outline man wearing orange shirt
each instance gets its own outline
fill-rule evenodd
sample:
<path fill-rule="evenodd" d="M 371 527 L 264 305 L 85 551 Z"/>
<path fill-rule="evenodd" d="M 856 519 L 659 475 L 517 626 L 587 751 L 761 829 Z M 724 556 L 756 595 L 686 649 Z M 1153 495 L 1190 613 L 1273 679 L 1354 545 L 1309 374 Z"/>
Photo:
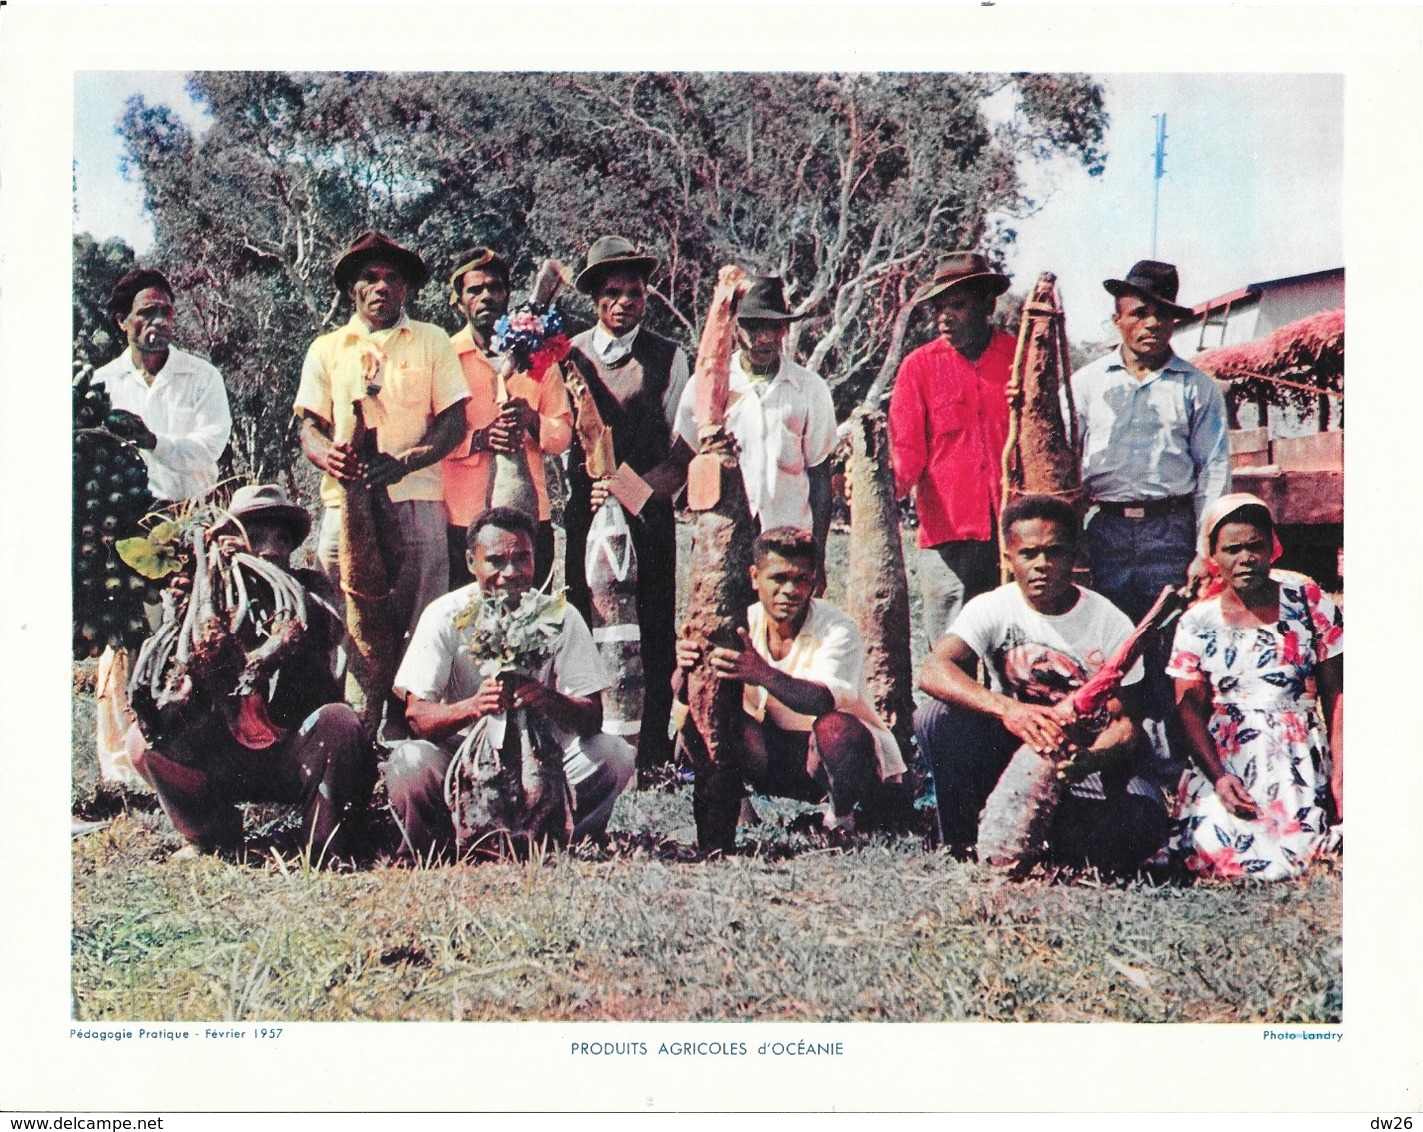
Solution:
<path fill-rule="evenodd" d="M 466 562 L 466 531 L 469 523 L 489 506 L 488 491 L 496 454 L 524 453 L 538 500 L 534 585 L 542 587 L 552 569 L 555 542 L 543 455 L 560 456 L 569 448 L 573 433 L 573 417 L 560 368 L 553 364 L 536 380 L 527 373 L 517 373 L 505 379 L 506 400 L 499 401 L 498 362 L 488 353 L 496 322 L 506 313 L 510 293 L 509 266 L 495 251 L 480 246 L 464 254 L 450 277 L 450 303 L 463 311 L 467 325 L 450 337 L 471 395 L 465 403 L 465 438 L 444 460 L 444 489 L 450 524 L 448 536 L 451 588 L 471 583 Z"/>
<path fill-rule="evenodd" d="M 913 494 L 919 519 L 920 572 L 924 610 L 924 628 L 931 649 L 947 631 L 966 600 L 998 586 L 999 570 L 995 526 L 1001 505 L 1001 463 L 1009 416 L 1006 395 L 1016 345 L 1014 339 L 990 326 L 997 299 L 1009 286 L 1009 277 L 993 272 L 981 252 L 955 251 L 941 260 L 932 279 L 915 293 L 914 302 L 932 302 L 939 338 L 911 352 L 901 363 L 892 393 L 888 421 L 897 497 Z"/>

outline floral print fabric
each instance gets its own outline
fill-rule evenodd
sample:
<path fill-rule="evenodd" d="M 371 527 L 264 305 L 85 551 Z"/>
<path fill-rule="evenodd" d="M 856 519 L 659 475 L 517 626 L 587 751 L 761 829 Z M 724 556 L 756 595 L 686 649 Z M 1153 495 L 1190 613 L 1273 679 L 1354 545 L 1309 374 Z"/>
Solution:
<path fill-rule="evenodd" d="M 1302 575 L 1276 570 L 1271 576 L 1279 585 L 1279 621 L 1271 626 L 1227 626 L 1217 596 L 1194 607 L 1181 617 L 1166 673 L 1178 679 L 1209 681 L 1214 698 L 1209 728 L 1225 771 L 1239 777 L 1262 813 L 1256 820 L 1240 819 L 1224 808 L 1209 780 L 1193 766 L 1183 786 L 1183 801 L 1173 842 L 1192 871 L 1216 877 L 1250 876 L 1266 881 L 1302 874 L 1325 845 L 1327 829 L 1322 807 L 1329 790 L 1329 756 L 1326 738 L 1316 708 L 1315 666 L 1343 651 L 1342 613 L 1315 582 Z"/>

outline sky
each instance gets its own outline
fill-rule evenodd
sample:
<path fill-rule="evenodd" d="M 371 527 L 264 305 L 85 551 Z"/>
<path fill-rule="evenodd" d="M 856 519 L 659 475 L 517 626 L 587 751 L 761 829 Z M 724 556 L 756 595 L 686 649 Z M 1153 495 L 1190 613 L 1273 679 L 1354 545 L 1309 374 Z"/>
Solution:
<path fill-rule="evenodd" d="M 1110 300 L 1101 280 L 1122 277 L 1137 259 L 1150 258 L 1155 114 L 1167 114 L 1166 171 L 1161 182 L 1157 258 L 1178 264 L 1182 282 L 1179 301 L 1189 306 L 1250 283 L 1340 266 L 1343 262 L 1343 79 L 1338 75 L 1208 74 L 1103 74 L 1109 123 L 1106 171 L 1095 179 L 1067 161 L 1024 169 L 1031 196 L 1043 203 L 1030 217 L 1002 217 L 1019 235 L 1007 258 L 1015 290 L 1027 291 L 1042 270 L 1056 273 L 1072 340 L 1110 339 Z M 127 98 L 139 92 L 151 103 L 165 102 L 201 132 L 206 118 L 185 92 L 181 72 L 81 72 L 75 76 L 75 228 L 101 238 L 120 235 L 142 254 L 154 240 L 139 187 L 121 174 L 122 147 L 115 131 Z"/>

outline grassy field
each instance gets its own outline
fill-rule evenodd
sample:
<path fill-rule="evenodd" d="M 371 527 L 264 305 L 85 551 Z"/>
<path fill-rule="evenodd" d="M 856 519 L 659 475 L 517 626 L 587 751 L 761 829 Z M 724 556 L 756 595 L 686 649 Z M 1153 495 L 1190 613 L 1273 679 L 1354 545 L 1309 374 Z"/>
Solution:
<path fill-rule="evenodd" d="M 397 868 L 381 857 L 361 872 L 322 873 L 303 866 L 288 817 L 278 808 L 251 808 L 247 824 L 257 851 L 245 865 L 191 856 L 150 799 L 100 789 L 93 760 L 93 701 L 79 673 L 74 700 L 74 808 L 77 819 L 108 824 L 76 836 L 73 845 L 73 987 L 75 1015 L 84 1020 L 353 1020 L 358 1019 L 881 1020 L 1338 1022 L 1342 1015 L 1341 866 L 1334 857 L 1294 884 L 1105 882 L 1092 875 L 1039 875 L 1016 885 L 926 848 L 916 836 L 865 835 L 847 852 L 820 849 L 788 826 L 800 805 L 756 798 L 761 823 L 742 827 L 742 853 L 728 861 L 694 862 L 689 788 L 666 787 L 624 795 L 613 816 L 611 844 L 521 863 L 422 869 Z"/>

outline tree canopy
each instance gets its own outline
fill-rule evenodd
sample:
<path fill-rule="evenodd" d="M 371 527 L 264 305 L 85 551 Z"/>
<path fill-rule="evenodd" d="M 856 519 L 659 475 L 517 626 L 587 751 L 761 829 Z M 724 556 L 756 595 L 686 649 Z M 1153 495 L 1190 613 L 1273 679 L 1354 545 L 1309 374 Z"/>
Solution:
<path fill-rule="evenodd" d="M 790 348 L 832 384 L 840 411 L 884 393 L 911 334 L 910 294 L 943 250 L 978 245 L 999 261 L 1013 239 L 1012 218 L 1033 208 L 1019 170 L 1024 161 L 1069 160 L 1100 173 L 1106 119 L 1100 87 L 1081 75 L 893 74 L 497 74 L 208 72 L 191 75 L 190 91 L 213 115 L 201 139 L 167 108 L 132 99 L 120 128 L 158 233 L 154 258 L 179 288 L 185 337 L 226 375 L 234 410 L 234 450 L 238 468 L 267 479 L 285 467 L 296 449 L 290 409 L 304 351 L 314 336 L 347 316 L 329 276 L 334 259 L 357 232 L 376 227 L 419 251 L 433 270 L 416 314 L 455 329 L 445 276 L 460 251 L 479 242 L 497 247 L 513 264 L 516 286 L 548 254 L 576 267 L 592 238 L 613 231 L 639 242 L 662 261 L 652 280 L 651 325 L 691 346 L 720 264 L 783 276 L 792 307 L 809 316 L 792 326 Z M 571 296 L 568 314 L 591 321 L 591 307 Z"/>

